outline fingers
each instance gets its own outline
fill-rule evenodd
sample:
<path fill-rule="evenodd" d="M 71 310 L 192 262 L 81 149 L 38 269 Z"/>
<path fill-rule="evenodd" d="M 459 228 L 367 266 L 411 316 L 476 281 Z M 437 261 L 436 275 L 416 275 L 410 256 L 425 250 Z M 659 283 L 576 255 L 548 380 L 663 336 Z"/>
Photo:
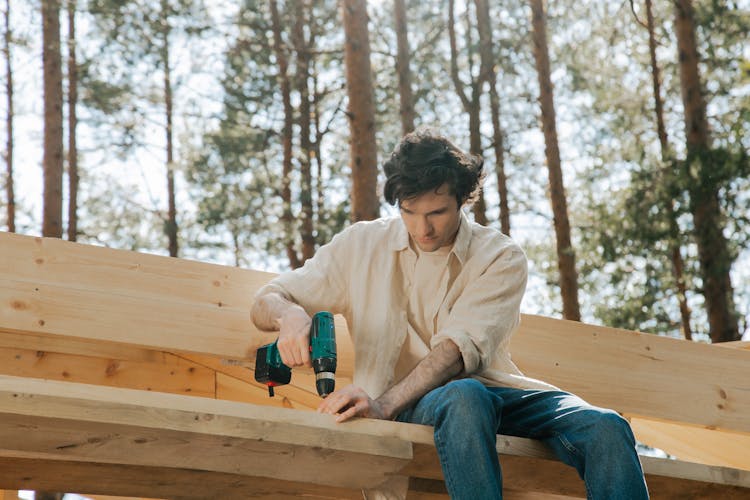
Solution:
<path fill-rule="evenodd" d="M 339 423 L 343 422 L 357 416 L 364 416 L 363 411 L 364 411 L 361 405 L 357 404 L 344 411 L 337 416 L 335 422 Z"/>
<path fill-rule="evenodd" d="M 343 422 L 354 417 L 368 417 L 370 412 L 371 402 L 372 401 L 364 391 L 356 386 L 350 385 L 327 396 L 321 403 L 318 408 L 318 412 L 337 415 L 336 422 Z"/>
<path fill-rule="evenodd" d="M 309 332 L 311 323 L 311 319 L 303 309 L 297 306 L 289 308 L 279 320 L 279 338 L 277 344 L 282 361 L 286 365 L 290 367 L 311 366 Z"/>
<path fill-rule="evenodd" d="M 280 334 L 277 344 L 281 358 L 285 365 L 290 367 L 311 366 L 309 347 L 309 339 L 307 335 L 294 334 L 283 336 Z"/>

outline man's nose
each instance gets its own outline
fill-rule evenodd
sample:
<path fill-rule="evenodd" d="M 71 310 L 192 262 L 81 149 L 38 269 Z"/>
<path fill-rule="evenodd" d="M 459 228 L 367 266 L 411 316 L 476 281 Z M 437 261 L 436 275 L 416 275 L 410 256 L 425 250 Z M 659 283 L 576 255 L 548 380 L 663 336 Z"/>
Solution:
<path fill-rule="evenodd" d="M 422 217 L 418 219 L 417 232 L 418 237 L 425 237 L 431 235 L 432 231 L 432 226 L 429 221 L 427 217 Z"/>

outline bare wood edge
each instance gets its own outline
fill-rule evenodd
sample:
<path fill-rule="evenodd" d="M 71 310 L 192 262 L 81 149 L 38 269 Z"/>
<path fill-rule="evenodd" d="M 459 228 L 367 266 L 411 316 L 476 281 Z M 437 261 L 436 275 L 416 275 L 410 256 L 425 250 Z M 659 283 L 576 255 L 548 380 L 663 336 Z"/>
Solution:
<path fill-rule="evenodd" d="M 734 432 L 660 419 L 625 414 L 638 440 L 643 443 L 662 450 L 670 455 L 689 462 L 726 467 L 750 471 L 750 433 Z"/>
<path fill-rule="evenodd" d="M 253 498 L 268 500 L 296 498 L 300 496 L 314 500 L 347 499 L 362 499 L 361 490 L 323 486 L 307 483 L 189 469 L 129 465 L 32 458 L 0 452 L 0 485 L 6 488 L 29 489 L 43 489 L 49 491 L 74 491 L 84 494 L 102 494 L 122 496 L 157 497 L 172 499 L 195 499 L 220 498 L 229 500 Z"/>

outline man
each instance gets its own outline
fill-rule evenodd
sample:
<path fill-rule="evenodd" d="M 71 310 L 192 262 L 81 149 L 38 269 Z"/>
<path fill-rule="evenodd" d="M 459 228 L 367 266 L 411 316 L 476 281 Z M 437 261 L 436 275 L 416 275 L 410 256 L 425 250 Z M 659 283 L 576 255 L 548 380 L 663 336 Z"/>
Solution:
<path fill-rule="evenodd" d="M 356 223 L 337 235 L 300 269 L 282 274 L 257 293 L 251 317 L 259 329 L 279 331 L 278 349 L 287 366 L 310 366 L 308 333 L 312 314 L 323 309 L 346 316 L 355 351 L 354 383 L 327 396 L 318 411 L 335 415 L 339 423 L 357 416 L 432 425 L 446 485 L 451 498 L 468 500 L 502 498 L 502 478 L 495 446 L 497 433 L 540 439 L 548 443 L 562 461 L 576 468 L 585 482 L 589 498 L 605 500 L 649 498 L 628 422 L 612 411 L 593 407 L 579 398 L 540 381 L 524 377 L 509 358 L 509 340 L 520 319 L 520 307 L 528 270 L 524 253 L 508 236 L 469 221 L 461 209 L 476 198 L 482 179 L 482 160 L 465 154 L 448 139 L 429 129 L 405 135 L 384 166 L 387 181 L 384 188 L 385 200 L 400 207 L 400 217 Z"/>

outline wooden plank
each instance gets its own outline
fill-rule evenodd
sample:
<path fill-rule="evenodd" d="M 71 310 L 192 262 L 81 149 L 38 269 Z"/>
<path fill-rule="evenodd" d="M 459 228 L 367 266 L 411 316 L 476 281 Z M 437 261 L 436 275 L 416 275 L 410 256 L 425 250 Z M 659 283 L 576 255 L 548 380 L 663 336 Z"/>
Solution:
<path fill-rule="evenodd" d="M 139 348 L 117 343 L 94 341 L 63 336 L 51 336 L 39 335 L 28 332 L 21 333 L 5 330 L 0 326 L 0 348 L 11 348 L 79 355 L 104 358 L 144 362 L 163 362 L 163 351 L 150 349 Z"/>
<path fill-rule="evenodd" d="M 42 381 L 0 376 L 0 446 L 6 450 L 37 454 L 41 458 L 59 458 L 131 465 L 165 466 L 258 476 L 350 488 L 371 487 L 383 481 L 387 475 L 401 469 L 411 458 L 411 444 L 403 440 L 376 432 L 377 426 L 365 425 L 361 422 L 340 427 L 327 415 L 209 399 L 50 381 Z"/>
<path fill-rule="evenodd" d="M 304 497 L 312 500 L 347 499 L 362 499 L 361 491 L 312 484 L 198 470 L 97 463 L 46 459 L 36 459 L 13 456 L 3 456 L 0 451 L 0 485 L 22 489 L 37 489 L 51 491 L 77 491 L 83 494 L 95 494 L 99 493 L 122 496 L 149 497 L 156 496 L 173 500 L 184 499 L 209 499 L 244 500 L 248 498 L 255 498 L 271 500 Z"/>
<path fill-rule="evenodd" d="M 215 397 L 216 380 L 214 371 L 199 365 L 166 353 L 161 353 L 161 362 L 151 361 L 146 362 L 101 358 L 19 349 L 0 348 L 0 374 L 94 384 L 113 387 L 120 387 L 210 397 Z"/>
<path fill-rule="evenodd" d="M 113 342 L 158 350 L 188 352 L 253 361 L 255 347 L 275 340 L 276 335 L 255 330 L 248 316 L 254 294 L 273 274 L 172 258 L 84 245 L 51 238 L 39 238 L 0 232 L 0 330 L 12 334 Z M 340 359 L 353 359 L 353 353 L 349 339 L 340 339 L 339 353 Z M 348 337 L 343 318 L 336 317 L 337 336 Z M 343 363 L 339 369 L 340 375 L 351 378 L 351 364 Z"/>
<path fill-rule="evenodd" d="M 739 349 L 750 349 L 750 341 L 734 341 L 732 342 L 725 342 L 714 344 L 714 345 L 722 347 L 734 348 Z"/>
<path fill-rule="evenodd" d="M 86 500 L 165 500 L 165 499 L 134 497 L 113 496 L 109 495 L 85 495 Z"/>
<path fill-rule="evenodd" d="M 270 278 L 270 274 L 150 255 L 99 248 L 56 240 L 0 233 L 0 327 L 18 333 L 115 342 L 161 350 L 194 352 L 222 357 L 251 358 L 253 347 L 273 340 L 275 335 L 258 333 L 247 320 L 253 293 Z M 750 432 L 750 383 L 744 375 L 750 356 L 748 349 L 729 349 L 535 316 L 524 316 L 522 325 L 511 346 L 514 358 L 525 372 L 583 396 L 591 402 L 624 412 L 733 431 Z M 353 361 L 348 340 L 339 319 L 339 374 L 350 377 Z"/>
<path fill-rule="evenodd" d="M 638 440 L 643 443 L 662 450 L 671 455 L 686 461 L 734 468 L 746 470 L 750 470 L 750 434 L 707 429 L 699 427 L 645 418 L 637 416 L 626 415 Z"/>
<path fill-rule="evenodd" d="M 272 275 L 174 259 L 109 250 L 54 240 L 0 234 L 0 326 L 17 328 L 16 338 L 31 334 L 38 338 L 51 333 L 59 345 L 78 345 L 83 349 L 101 340 L 201 352 L 230 357 L 247 350 L 253 332 L 246 315 L 252 293 Z M 715 346 L 698 345 L 651 336 L 526 315 L 513 344 L 514 358 L 528 374 L 550 381 L 602 405 L 642 415 L 681 420 L 703 426 L 747 432 L 750 422 L 741 417 L 747 413 L 750 392 L 742 375 L 747 364 L 747 350 L 737 349 L 739 356 L 719 352 Z M 352 365 L 350 345 L 338 318 L 339 373 L 345 377 Z M 29 300 L 13 293 L 15 289 L 32 295 Z M 273 340 L 274 335 L 264 335 L 262 342 Z M 133 349 L 133 353 L 154 351 Z M 696 404 L 680 404 L 688 399 Z M 225 335 L 222 342 L 214 336 Z"/>
<path fill-rule="evenodd" d="M 726 348 L 616 329 L 542 317 L 525 315 L 522 319 L 522 327 L 513 339 L 511 348 L 514 360 L 525 373 L 582 396 L 591 403 L 615 409 L 621 412 L 700 425 L 705 427 L 750 433 L 750 379 L 747 375 L 747 368 L 750 364 L 750 351 Z"/>
<path fill-rule="evenodd" d="M 47 461 L 62 461 L 190 470 L 266 478 L 280 481 L 303 482 L 349 489 L 374 486 L 392 473 L 427 479 L 442 479 L 430 427 L 367 419 L 338 424 L 329 416 L 307 411 L 293 410 L 179 395 L 0 376 L 0 455 Z M 508 484 L 517 489 L 569 496 L 582 495 L 582 483 L 573 469 L 553 459 L 551 452 L 539 442 L 499 435 L 497 444 Z M 662 492 L 685 494 L 697 487 L 718 495 L 733 494 L 740 486 L 746 495 L 750 490 L 750 472 L 661 459 L 642 458 L 655 499 Z M 87 481 L 98 482 L 101 478 L 93 473 Z M 105 494 L 124 494 L 119 491 L 96 491 Z M 73 489 L 86 492 L 87 483 Z M 0 483 L 0 487 L 11 488 L 16 484 Z"/>

